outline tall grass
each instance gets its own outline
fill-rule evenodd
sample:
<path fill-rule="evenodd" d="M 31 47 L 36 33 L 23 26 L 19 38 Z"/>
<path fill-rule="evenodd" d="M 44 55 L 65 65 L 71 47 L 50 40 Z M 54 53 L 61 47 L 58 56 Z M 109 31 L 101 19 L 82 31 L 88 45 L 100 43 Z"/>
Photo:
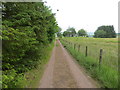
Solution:
<path fill-rule="evenodd" d="M 118 68 L 118 39 L 116 38 L 90 38 L 74 37 L 71 37 L 67 38 L 63 38 L 66 40 L 73 43 L 78 44 L 81 46 L 80 51 L 80 52 L 84 54 L 85 52 L 85 47 L 88 46 L 88 56 L 94 57 L 97 61 L 99 59 L 99 55 L 100 49 L 103 49 L 102 62 L 103 63 L 111 68 L 114 68 L 117 72 Z"/>
<path fill-rule="evenodd" d="M 95 46 L 94 44 L 96 43 L 96 45 L 98 44 L 97 42 L 99 42 L 100 46 L 101 46 L 100 39 L 96 39 L 99 40 L 96 42 L 93 41 L 93 40 L 91 40 L 91 38 L 90 39 L 91 41 L 87 42 L 88 40 L 85 39 L 89 39 L 89 38 L 64 38 L 64 40 L 65 40 L 70 41 L 74 43 L 78 43 L 82 46 L 81 47 L 79 52 L 76 47 L 76 49 L 73 48 L 73 45 L 68 44 L 68 43 L 63 41 L 63 40 L 61 40 L 62 44 L 66 46 L 67 49 L 71 54 L 78 62 L 81 65 L 86 68 L 86 70 L 90 73 L 92 77 L 98 80 L 102 86 L 102 87 L 107 88 L 117 88 L 118 86 L 118 71 L 114 69 L 116 68 L 111 68 L 111 65 L 107 65 L 106 63 L 102 62 L 102 64 L 99 68 L 99 60 L 98 62 L 99 58 L 96 56 L 100 56 L 98 55 L 99 53 L 99 49 L 98 51 L 96 50 L 100 48 L 99 45 L 97 46 Z M 88 51 L 89 49 L 90 50 L 90 46 L 92 46 L 93 43 L 93 46 L 95 47 L 92 47 L 91 52 L 89 50 L 87 58 L 85 55 L 85 46 L 87 45 L 88 47 Z M 87 44 L 89 43 L 92 42 L 91 45 Z M 78 39 L 81 40 L 79 43 Z M 114 63 L 112 64 L 114 65 L 116 64 Z M 105 57 L 108 58 L 110 57 Z M 84 44 L 86 43 L 86 45 Z M 109 60 L 108 64 L 109 62 L 110 62 Z M 85 41 L 82 41 L 83 40 Z M 92 54 L 93 53 L 95 54 Z M 110 63 L 111 64 L 113 63 Z"/>

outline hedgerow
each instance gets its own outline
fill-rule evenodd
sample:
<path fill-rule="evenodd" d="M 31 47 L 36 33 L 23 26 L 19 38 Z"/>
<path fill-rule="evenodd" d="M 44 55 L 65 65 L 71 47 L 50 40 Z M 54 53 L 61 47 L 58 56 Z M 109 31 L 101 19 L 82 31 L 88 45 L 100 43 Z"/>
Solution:
<path fill-rule="evenodd" d="M 36 66 L 40 63 L 41 57 L 42 55 L 43 57 L 44 48 L 47 47 L 53 41 L 55 37 L 55 33 L 58 28 L 58 26 L 55 18 L 54 15 L 48 7 L 44 5 L 44 2 L 20 2 L 8 2 L 6 3 L 2 3 L 2 14 L 3 12 L 2 19 L 2 68 L 3 72 L 2 76 L 3 80 L 2 82 L 3 88 L 7 88 L 24 87 L 26 86 L 26 81 L 24 75 L 24 73 L 32 69 L 38 67 Z"/>

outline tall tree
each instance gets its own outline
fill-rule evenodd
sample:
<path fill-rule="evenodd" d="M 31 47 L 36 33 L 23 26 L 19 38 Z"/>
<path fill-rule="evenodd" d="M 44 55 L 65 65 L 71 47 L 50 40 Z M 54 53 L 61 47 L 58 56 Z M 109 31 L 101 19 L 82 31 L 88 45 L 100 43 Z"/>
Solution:
<path fill-rule="evenodd" d="M 111 26 L 102 26 L 98 27 L 98 28 L 94 33 L 94 37 L 97 37 L 102 38 L 100 37 L 109 38 L 115 38 L 116 36 L 116 35 L 113 25 Z M 102 30 L 101 34 L 103 34 L 105 35 L 98 35 L 98 31 L 101 31 Z M 104 33 L 103 32 L 104 30 Z"/>
<path fill-rule="evenodd" d="M 76 34 L 75 28 L 71 27 L 70 27 L 65 31 L 63 32 L 63 36 L 68 37 L 74 37 Z"/>
<path fill-rule="evenodd" d="M 54 39 L 56 30 L 58 27 L 56 20 L 54 16 L 55 14 L 51 12 L 51 11 L 48 7 L 44 5 L 44 2 L 8 2 L 2 4 L 3 8 L 3 12 L 2 19 L 3 20 L 2 25 L 2 47 L 3 45 L 2 52 L 2 59 L 3 79 L 3 87 L 10 87 L 8 88 L 15 87 L 19 87 L 16 85 L 20 85 L 19 78 L 24 78 L 20 77 L 24 73 L 36 67 L 39 63 L 41 59 L 41 55 L 42 57 L 44 52 L 44 47 L 47 47 L 49 43 L 51 43 Z"/>
<path fill-rule="evenodd" d="M 62 32 L 61 34 L 62 29 L 59 27 L 58 26 L 58 30 L 56 34 L 57 34 L 57 37 L 62 37 Z"/>
<path fill-rule="evenodd" d="M 78 31 L 78 36 L 87 36 L 87 32 L 83 29 L 82 29 Z"/>
<path fill-rule="evenodd" d="M 68 33 L 69 31 L 68 35 L 69 33 L 69 37 L 74 37 L 76 34 L 75 28 L 71 27 L 70 26 L 67 30 Z"/>
<path fill-rule="evenodd" d="M 102 38 L 105 38 L 106 36 L 106 32 L 103 30 L 99 30 L 94 33 L 96 38 L 100 38 L 98 37 Z"/>

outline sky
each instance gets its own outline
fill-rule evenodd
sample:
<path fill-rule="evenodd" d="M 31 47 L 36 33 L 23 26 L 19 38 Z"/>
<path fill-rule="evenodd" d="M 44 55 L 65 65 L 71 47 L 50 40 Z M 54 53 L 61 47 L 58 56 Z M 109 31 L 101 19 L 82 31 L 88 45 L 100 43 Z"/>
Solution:
<path fill-rule="evenodd" d="M 76 30 L 77 31 L 81 29 L 83 29 L 87 31 L 88 32 L 95 32 L 99 26 L 106 25 L 113 25 L 116 32 L 118 32 L 118 1 L 120 0 L 44 0 L 42 1 L 47 1 L 46 5 L 51 7 L 53 13 L 56 13 L 56 17 L 55 15 L 58 25 L 62 28 L 62 32 L 66 30 L 69 27 L 74 27 Z M 57 11 L 58 10 L 60 11 Z"/>

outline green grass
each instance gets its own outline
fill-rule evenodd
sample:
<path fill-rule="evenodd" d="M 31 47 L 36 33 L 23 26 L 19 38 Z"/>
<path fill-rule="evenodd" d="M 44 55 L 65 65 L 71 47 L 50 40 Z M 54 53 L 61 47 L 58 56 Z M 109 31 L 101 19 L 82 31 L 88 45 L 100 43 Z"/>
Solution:
<path fill-rule="evenodd" d="M 81 38 L 77 37 L 71 37 L 69 38 L 64 38 L 64 39 L 73 43 L 75 43 L 81 45 L 80 52 L 84 54 L 85 52 L 85 47 L 88 46 L 88 56 L 94 57 L 97 61 L 99 58 L 100 49 L 103 49 L 102 62 L 103 63 L 108 66 L 115 69 L 116 71 L 118 67 L 118 39 L 116 38 L 85 38 L 79 37 Z"/>
<path fill-rule="evenodd" d="M 117 39 L 112 39 L 114 38 L 110 39 L 108 38 L 103 39 L 99 38 L 83 38 L 75 37 L 71 38 L 71 37 L 69 38 L 65 38 L 64 37 L 62 41 L 61 39 L 62 44 L 66 46 L 67 49 L 71 54 L 78 62 L 81 65 L 86 68 L 86 69 L 91 75 L 91 76 L 99 81 L 102 87 L 109 88 L 117 88 L 118 84 L 118 73 L 117 68 L 118 64 L 117 47 L 118 49 L 117 45 L 118 46 L 117 44 Z M 99 52 L 100 48 L 103 48 L 104 52 L 103 53 L 103 57 L 102 61 L 103 60 L 101 65 L 99 68 Z M 73 46 L 74 45 L 68 44 L 65 42 L 63 40 L 66 40 L 73 43 L 80 44 L 81 46 L 80 51 L 78 51 L 78 48 L 74 49 Z M 85 46 L 88 46 L 88 55 L 86 58 L 85 53 Z M 116 42 L 116 43 L 113 44 L 113 42 Z M 112 67 L 113 66 L 115 67 Z"/>
<path fill-rule="evenodd" d="M 54 43 L 53 43 L 49 45 L 49 47 L 44 48 L 44 56 L 42 56 L 41 61 L 40 59 L 41 63 L 40 61 L 38 67 L 32 70 L 31 70 L 25 74 L 25 79 L 26 77 L 27 83 L 26 88 L 38 88 L 40 83 L 39 83 L 44 71 L 45 67 L 45 66 L 48 62 L 50 58 L 52 49 L 53 49 L 54 45 Z"/>

